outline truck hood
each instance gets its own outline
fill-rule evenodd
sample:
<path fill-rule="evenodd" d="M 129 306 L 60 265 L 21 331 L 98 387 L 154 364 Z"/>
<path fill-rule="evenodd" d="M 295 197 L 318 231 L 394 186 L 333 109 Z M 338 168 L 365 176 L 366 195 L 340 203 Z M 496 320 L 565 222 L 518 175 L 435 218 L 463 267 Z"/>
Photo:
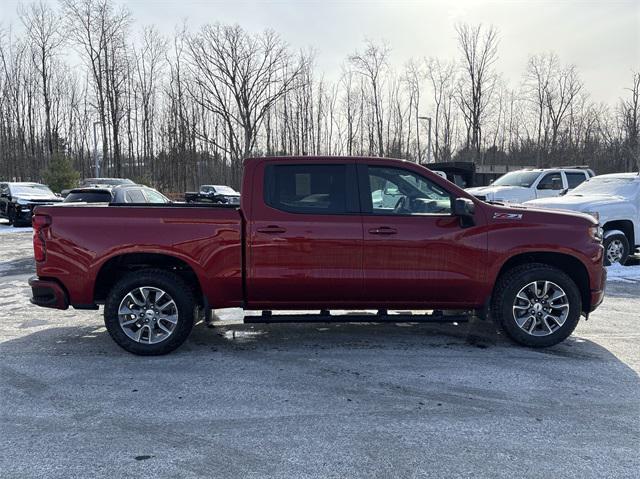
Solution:
<path fill-rule="evenodd" d="M 525 202 L 525 206 L 556 209 L 563 209 L 584 212 L 597 211 L 603 208 L 614 206 L 629 205 L 630 203 L 624 198 L 620 196 L 610 195 L 592 195 L 588 196 L 574 195 L 567 195 L 558 197 L 536 199 Z"/>
<path fill-rule="evenodd" d="M 28 202 L 59 202 L 63 200 L 55 195 L 45 194 L 40 194 L 18 195 L 12 196 L 13 200 L 17 201 Z"/>
<path fill-rule="evenodd" d="M 530 189 L 517 186 L 487 186 L 483 187 L 475 187 L 466 189 L 467 192 L 475 196 L 483 197 L 488 200 L 491 200 L 517 202 L 525 201 L 531 198 L 531 193 Z"/>

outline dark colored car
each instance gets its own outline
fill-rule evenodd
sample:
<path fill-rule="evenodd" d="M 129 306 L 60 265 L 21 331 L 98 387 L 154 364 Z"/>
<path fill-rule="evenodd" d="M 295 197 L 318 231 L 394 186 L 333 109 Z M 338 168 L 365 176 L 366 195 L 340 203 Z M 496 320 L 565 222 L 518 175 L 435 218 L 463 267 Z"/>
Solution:
<path fill-rule="evenodd" d="M 409 162 L 379 158 L 326 157 L 253 158 L 245 161 L 242 207 L 197 204 L 78 206 L 61 205 L 39 208 L 34 218 L 34 251 L 38 275 L 30 280 L 34 303 L 44 307 L 94 309 L 103 304 L 106 329 L 122 348 L 137 354 L 164 354 L 176 348 L 186 340 L 195 321 L 212 308 L 238 307 L 264 311 L 263 315 L 244 318 L 251 322 L 306 321 L 358 321 L 355 315 L 332 316 L 330 309 L 378 309 L 380 314 L 363 316 L 363 321 L 460 321 L 453 311 L 474 311 L 479 318 L 492 318 L 515 342 L 532 347 L 550 346 L 568 338 L 579 322 L 602 302 L 606 278 L 601 232 L 592 215 L 484 203 L 426 168 Z M 409 316 L 388 315 L 387 310 L 450 310 L 451 315 Z M 394 205 L 375 202 L 374 193 L 385 188 L 396 191 Z M 271 315 L 271 310 L 322 310 L 322 315 Z"/>
<path fill-rule="evenodd" d="M 24 182 L 6 182 L 0 184 L 0 217 L 8 218 L 9 224 L 17 227 L 30 225 L 34 207 L 40 205 L 48 205 L 61 202 L 62 198 L 54 194 L 48 186 L 36 183 Z"/>
<path fill-rule="evenodd" d="M 199 192 L 189 192 L 185 193 L 185 199 L 186 203 L 199 202 L 219 204 L 239 205 L 241 195 L 231 187 L 223 185 L 201 185 Z"/>
<path fill-rule="evenodd" d="M 172 203 L 169 199 L 157 191 L 144 185 L 126 184 L 109 188 L 97 188 L 93 187 L 85 188 L 78 188 L 69 191 L 63 203 L 132 203 L 139 204 L 150 203 L 161 204 Z"/>

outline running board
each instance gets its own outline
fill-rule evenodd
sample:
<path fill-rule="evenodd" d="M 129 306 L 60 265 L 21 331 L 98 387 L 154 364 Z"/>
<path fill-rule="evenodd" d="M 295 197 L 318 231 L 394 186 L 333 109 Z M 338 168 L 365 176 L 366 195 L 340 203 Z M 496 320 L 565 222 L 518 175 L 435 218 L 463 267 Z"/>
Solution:
<path fill-rule="evenodd" d="M 390 315 L 385 312 L 382 314 L 349 314 L 331 315 L 330 313 L 312 314 L 283 314 L 275 315 L 270 311 L 263 311 L 262 315 L 246 315 L 244 318 L 244 324 L 269 323 L 362 323 L 401 323 L 408 322 L 439 323 L 468 322 L 471 315 L 416 314 L 394 314 Z"/>

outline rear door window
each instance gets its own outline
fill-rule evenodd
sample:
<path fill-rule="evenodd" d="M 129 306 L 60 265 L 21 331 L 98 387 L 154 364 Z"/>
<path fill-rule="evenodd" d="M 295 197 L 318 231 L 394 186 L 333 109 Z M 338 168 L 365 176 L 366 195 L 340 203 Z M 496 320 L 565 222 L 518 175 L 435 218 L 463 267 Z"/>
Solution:
<path fill-rule="evenodd" d="M 579 172 L 565 172 L 568 184 L 568 189 L 572 189 L 576 187 L 585 181 L 586 181 L 587 177 L 585 173 Z"/>
<path fill-rule="evenodd" d="M 345 164 L 298 164 L 296 165 L 267 165 L 265 175 L 264 201 L 268 205 L 279 210 L 294 213 L 317 214 L 343 214 L 354 213 L 358 212 L 357 193 L 352 190 L 357 188 L 355 174 L 350 166 Z M 348 176 L 352 178 L 349 186 L 347 180 Z"/>
<path fill-rule="evenodd" d="M 125 197 L 127 203 L 145 203 L 147 202 L 145 197 L 141 190 L 130 190 L 126 192 Z"/>

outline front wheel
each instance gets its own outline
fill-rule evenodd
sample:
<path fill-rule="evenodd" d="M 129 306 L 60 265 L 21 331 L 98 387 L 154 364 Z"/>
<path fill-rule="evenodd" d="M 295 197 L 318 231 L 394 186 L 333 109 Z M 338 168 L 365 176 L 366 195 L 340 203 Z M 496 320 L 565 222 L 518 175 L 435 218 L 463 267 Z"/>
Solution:
<path fill-rule="evenodd" d="M 627 238 L 624 233 L 613 233 L 605 238 L 603 246 L 605 251 L 604 262 L 605 266 L 608 266 L 617 263 L 624 265 L 628 259 L 630 250 Z"/>
<path fill-rule="evenodd" d="M 531 347 L 548 347 L 559 343 L 571 335 L 579 321 L 582 307 L 580 291 L 573 280 L 563 271 L 547 265 L 535 263 L 516 267 L 502 275 L 496 285 L 492 302 L 492 315 L 497 324 L 517 343 Z"/>
<path fill-rule="evenodd" d="M 140 355 L 159 355 L 168 353 L 179 347 L 187 338 L 193 326 L 196 310 L 196 304 L 191 290 L 181 277 L 172 272 L 151 269 L 130 273 L 117 283 L 110 292 L 105 303 L 104 318 L 107 330 L 116 343 L 129 352 Z"/>
<path fill-rule="evenodd" d="M 7 208 L 7 213 L 8 223 L 11 227 L 11 225 L 15 226 L 15 211 L 11 205 L 8 205 Z"/>

